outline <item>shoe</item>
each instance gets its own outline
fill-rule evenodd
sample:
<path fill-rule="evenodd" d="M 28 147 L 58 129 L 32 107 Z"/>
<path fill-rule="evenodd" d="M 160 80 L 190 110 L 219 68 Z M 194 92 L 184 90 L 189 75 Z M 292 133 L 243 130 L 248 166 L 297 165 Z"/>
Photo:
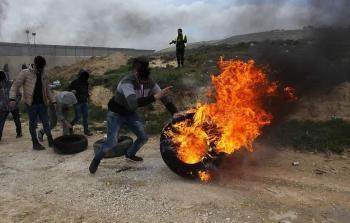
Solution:
<path fill-rule="evenodd" d="M 84 134 L 87 136 L 92 136 L 93 135 L 90 130 L 86 130 L 88 131 L 84 131 Z"/>
<path fill-rule="evenodd" d="M 18 133 L 16 136 L 16 138 L 20 138 L 24 135 L 22 133 Z"/>
<path fill-rule="evenodd" d="M 41 130 L 37 130 L 37 137 L 39 142 L 43 142 L 44 140 L 43 139 L 43 135 L 44 135 L 42 131 Z"/>
<path fill-rule="evenodd" d="M 45 147 L 38 142 L 39 141 L 34 141 L 33 144 L 33 149 L 35 150 L 39 150 L 37 151 L 41 150 L 45 150 Z"/>
<path fill-rule="evenodd" d="M 95 173 L 97 170 L 100 163 L 100 160 L 94 159 L 93 159 L 89 167 L 89 170 L 91 174 L 95 174 Z"/>
<path fill-rule="evenodd" d="M 134 162 L 142 162 L 143 160 L 143 158 L 136 156 L 135 155 L 131 156 L 125 155 L 126 160 Z"/>
<path fill-rule="evenodd" d="M 53 148 L 54 146 L 54 141 L 52 137 L 53 136 L 49 136 L 47 137 L 48 139 L 48 144 L 50 148 Z"/>

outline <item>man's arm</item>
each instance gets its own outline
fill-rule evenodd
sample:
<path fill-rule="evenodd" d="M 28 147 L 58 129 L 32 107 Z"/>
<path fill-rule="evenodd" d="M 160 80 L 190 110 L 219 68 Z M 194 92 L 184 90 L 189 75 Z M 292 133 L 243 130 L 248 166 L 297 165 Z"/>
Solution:
<path fill-rule="evenodd" d="M 68 87 L 69 92 L 70 91 L 75 90 L 77 89 L 76 84 L 77 80 L 73 80 Z"/>
<path fill-rule="evenodd" d="M 23 84 L 25 80 L 25 74 L 22 70 L 18 75 L 18 76 L 13 83 L 11 87 L 9 95 L 9 99 L 12 101 L 16 101 L 16 98 L 19 93 L 20 93 L 19 90 L 20 87 L 24 85 Z"/>
<path fill-rule="evenodd" d="M 163 104 L 166 108 L 172 115 L 178 112 L 177 108 L 176 107 L 170 100 L 167 96 L 165 96 L 160 99 Z M 154 84 L 156 85 L 151 89 L 151 94 L 153 95 L 158 93 L 161 92 L 161 89 L 158 84 Z"/>
<path fill-rule="evenodd" d="M 61 103 L 57 103 L 56 106 L 56 115 L 58 120 L 60 121 L 64 121 L 65 117 L 64 119 L 63 110 Z"/>
<path fill-rule="evenodd" d="M 136 107 L 142 107 L 147 105 L 155 101 L 155 99 L 153 95 L 137 99 L 136 93 L 132 84 L 128 83 L 123 83 L 125 84 L 121 84 L 121 88 L 124 95 L 128 104 L 129 109 L 133 111 L 134 111 L 138 108 Z"/>
<path fill-rule="evenodd" d="M 47 93 L 49 100 L 52 104 L 56 104 L 56 99 L 54 94 L 52 90 L 49 89 L 49 84 L 47 80 L 46 85 L 46 87 Z"/>

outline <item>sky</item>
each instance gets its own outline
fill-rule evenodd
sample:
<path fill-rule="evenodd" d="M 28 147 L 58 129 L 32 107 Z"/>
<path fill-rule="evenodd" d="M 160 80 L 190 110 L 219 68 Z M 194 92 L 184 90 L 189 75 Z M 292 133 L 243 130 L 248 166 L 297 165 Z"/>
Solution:
<path fill-rule="evenodd" d="M 333 23 L 333 17 L 344 10 L 344 5 L 349 6 L 346 0 L 331 1 L 327 0 L 147 0 L 100 0 L 96 1 L 78 0 L 0 0 L 0 42 L 17 42 L 22 43 L 26 42 L 26 29 L 36 33 L 36 43 L 64 45 L 82 45 L 133 48 L 152 49 L 157 50 L 168 47 L 168 43 L 175 38 L 178 28 L 182 27 L 190 42 L 220 39 L 235 35 L 277 29 L 295 29 L 310 25 L 329 25 Z"/>

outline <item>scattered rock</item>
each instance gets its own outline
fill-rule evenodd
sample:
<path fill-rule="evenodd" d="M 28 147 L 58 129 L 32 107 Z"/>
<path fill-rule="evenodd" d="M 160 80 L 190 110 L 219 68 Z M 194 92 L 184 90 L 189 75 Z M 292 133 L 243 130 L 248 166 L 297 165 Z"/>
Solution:
<path fill-rule="evenodd" d="M 295 161 L 291 164 L 294 166 L 299 166 L 300 162 L 299 164 L 299 161 Z"/>
<path fill-rule="evenodd" d="M 319 169 L 315 169 L 315 173 L 321 175 L 327 173 L 326 171 Z"/>

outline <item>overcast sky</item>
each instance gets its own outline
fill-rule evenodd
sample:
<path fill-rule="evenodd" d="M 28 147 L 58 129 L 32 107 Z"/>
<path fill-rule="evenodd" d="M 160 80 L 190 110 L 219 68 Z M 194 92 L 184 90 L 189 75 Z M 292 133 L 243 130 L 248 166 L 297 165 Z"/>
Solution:
<path fill-rule="evenodd" d="M 261 0 L 150 0 L 100 0 L 96 1 L 80 0 L 0 0 L 0 41 L 7 42 L 26 42 L 25 32 L 27 28 L 32 32 L 37 32 L 36 43 L 120 47 L 152 49 L 161 49 L 167 47 L 169 42 L 176 36 L 177 28 L 182 27 L 190 42 L 225 38 L 234 35 L 276 29 L 293 29 L 308 25 L 327 25 L 332 22 L 331 16 L 338 14 L 338 10 L 344 10 L 344 5 L 348 6 L 350 1 L 342 0 Z"/>

